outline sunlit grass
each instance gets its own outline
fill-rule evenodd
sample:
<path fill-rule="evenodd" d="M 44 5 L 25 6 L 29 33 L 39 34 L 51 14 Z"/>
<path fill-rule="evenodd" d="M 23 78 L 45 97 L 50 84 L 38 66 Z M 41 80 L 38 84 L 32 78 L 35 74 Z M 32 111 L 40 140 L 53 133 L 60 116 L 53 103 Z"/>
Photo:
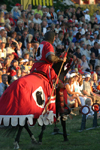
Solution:
<path fill-rule="evenodd" d="M 68 138 L 69 140 L 68 142 L 64 142 L 63 140 L 63 136 L 61 135 L 51 135 L 52 131 L 53 133 L 54 125 L 47 126 L 45 131 L 44 132 L 43 140 L 42 145 L 34 145 L 32 144 L 29 136 L 25 129 L 23 129 L 22 134 L 20 140 L 20 149 L 23 150 L 93 150 L 100 149 L 100 128 L 96 128 L 95 130 L 91 130 L 87 131 L 86 130 L 80 133 L 77 131 L 80 130 L 81 124 L 81 115 L 79 116 L 73 117 L 73 119 L 72 120 L 68 119 L 66 122 L 66 127 L 68 135 L 69 134 Z M 13 146 L 14 138 L 16 137 L 6 137 L 2 136 L 2 132 L 4 132 L 4 130 L 0 130 L 0 150 L 13 150 Z M 34 127 L 29 127 L 38 141 L 38 136 L 41 130 L 37 123 Z M 86 128 L 91 127 L 92 127 L 93 122 L 92 118 L 91 120 L 87 120 L 86 127 Z M 58 123 L 57 126 L 60 130 L 62 133 L 62 128 L 60 123 Z M 98 120 L 98 124 L 100 125 L 100 120 Z"/>

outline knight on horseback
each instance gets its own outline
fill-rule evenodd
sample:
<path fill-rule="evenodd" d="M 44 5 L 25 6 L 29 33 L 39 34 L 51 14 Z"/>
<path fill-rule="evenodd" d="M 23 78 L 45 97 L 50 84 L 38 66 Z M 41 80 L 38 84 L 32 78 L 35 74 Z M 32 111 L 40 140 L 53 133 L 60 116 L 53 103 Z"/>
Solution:
<path fill-rule="evenodd" d="M 55 33 L 51 31 L 50 31 L 45 34 L 45 41 L 42 41 L 39 46 L 37 52 L 35 62 L 31 70 L 31 74 L 32 72 L 36 72 L 46 76 L 48 78 L 51 85 L 52 87 L 53 85 L 53 84 L 57 78 L 57 75 L 52 67 L 53 64 L 59 62 L 66 62 L 66 57 L 62 58 L 59 58 L 59 57 L 55 55 L 54 48 L 52 45 L 54 43 L 55 37 Z M 64 99 L 63 95 L 64 85 L 60 80 L 57 81 L 59 90 L 60 88 L 59 93 L 59 97 L 58 108 L 58 112 L 62 114 L 64 113 Z"/>

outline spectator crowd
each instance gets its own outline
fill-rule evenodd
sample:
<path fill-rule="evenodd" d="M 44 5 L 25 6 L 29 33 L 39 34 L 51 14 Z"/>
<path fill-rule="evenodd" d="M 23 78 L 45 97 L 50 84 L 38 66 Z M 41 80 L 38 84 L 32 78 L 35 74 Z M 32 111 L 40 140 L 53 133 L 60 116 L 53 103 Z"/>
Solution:
<path fill-rule="evenodd" d="M 8 86 L 14 81 L 21 77 L 22 77 L 30 73 L 31 68 L 34 63 L 36 55 L 37 50 L 41 41 L 43 41 L 45 33 L 49 31 L 55 32 L 55 40 L 53 44 L 55 52 L 55 55 L 59 56 L 65 51 L 69 48 L 68 55 L 73 58 L 74 65 L 72 67 L 66 75 L 65 79 L 65 83 L 68 93 L 68 97 L 69 105 L 73 105 L 76 107 L 84 105 L 90 98 L 90 106 L 96 100 L 98 96 L 95 92 L 100 92 L 100 32 L 100 20 L 99 9 L 91 17 L 89 14 L 89 9 L 83 10 L 80 7 L 76 8 L 71 7 L 67 8 L 63 11 L 59 10 L 55 11 L 54 7 L 47 8 L 49 7 L 39 5 L 36 9 L 32 9 L 32 5 L 30 3 L 25 11 L 22 4 L 17 3 L 11 10 L 9 13 L 7 10 L 7 5 L 5 4 L 0 5 L 0 97 Z"/>

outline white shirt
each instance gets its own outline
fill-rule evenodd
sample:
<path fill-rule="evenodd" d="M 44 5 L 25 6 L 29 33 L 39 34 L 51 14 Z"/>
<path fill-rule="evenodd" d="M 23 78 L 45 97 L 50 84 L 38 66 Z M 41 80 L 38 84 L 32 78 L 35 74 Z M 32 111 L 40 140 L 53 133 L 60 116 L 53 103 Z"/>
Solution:
<path fill-rule="evenodd" d="M 34 23 L 41 24 L 42 22 L 42 20 L 38 18 L 39 19 L 34 18 L 33 21 Z"/>
<path fill-rule="evenodd" d="M 96 42 L 94 40 L 92 41 L 89 40 L 89 45 L 94 46 L 94 42 Z"/>
<path fill-rule="evenodd" d="M 91 21 L 90 20 L 90 15 L 89 14 L 85 14 L 85 20 Z"/>
<path fill-rule="evenodd" d="M 18 50 L 17 49 L 17 53 L 20 58 L 22 58 L 22 49 Z"/>
<path fill-rule="evenodd" d="M 83 27 L 80 33 L 83 34 L 81 35 L 86 34 L 84 33 L 88 31 L 86 28 L 86 31 Z"/>
<path fill-rule="evenodd" d="M 98 59 L 96 59 L 96 64 L 95 62 L 96 66 L 100 66 L 100 60 Z"/>
<path fill-rule="evenodd" d="M 88 51 L 87 49 L 83 51 L 83 55 L 87 56 L 85 57 L 90 57 L 91 51 Z"/>
<path fill-rule="evenodd" d="M 11 47 L 7 47 L 6 50 L 7 55 L 8 54 L 13 54 L 11 53 L 15 52 Z"/>
<path fill-rule="evenodd" d="M 82 72 L 83 71 L 84 72 L 87 68 L 90 69 L 89 64 L 88 66 L 87 59 L 84 63 L 83 60 L 81 65 L 83 66 Z"/>
<path fill-rule="evenodd" d="M 100 49 L 98 49 L 98 53 L 100 54 Z"/>

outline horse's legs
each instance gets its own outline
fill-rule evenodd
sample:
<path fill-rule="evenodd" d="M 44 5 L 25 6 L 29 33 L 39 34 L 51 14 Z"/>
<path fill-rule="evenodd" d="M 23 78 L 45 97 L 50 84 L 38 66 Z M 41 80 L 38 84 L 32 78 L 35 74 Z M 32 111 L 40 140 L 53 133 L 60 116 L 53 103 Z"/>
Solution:
<path fill-rule="evenodd" d="M 46 127 L 44 124 L 41 128 L 42 129 L 40 134 L 39 137 L 39 142 L 42 142 L 43 134 L 44 131 Z"/>
<path fill-rule="evenodd" d="M 18 132 L 15 139 L 16 140 L 14 141 L 19 143 L 20 136 L 23 128 L 23 126 L 19 126 Z"/>
<path fill-rule="evenodd" d="M 18 132 L 15 139 L 14 145 L 14 149 L 19 149 L 19 143 L 18 145 L 20 137 L 23 127 L 24 126 L 19 126 Z"/>
<path fill-rule="evenodd" d="M 63 121 L 63 117 L 61 115 L 61 124 L 63 128 L 63 133 L 64 141 L 68 141 L 66 130 L 66 121 Z"/>
<path fill-rule="evenodd" d="M 32 143 L 37 143 L 37 142 L 33 134 L 29 128 L 27 123 L 27 119 L 24 127 L 27 131 L 31 139 Z"/>

